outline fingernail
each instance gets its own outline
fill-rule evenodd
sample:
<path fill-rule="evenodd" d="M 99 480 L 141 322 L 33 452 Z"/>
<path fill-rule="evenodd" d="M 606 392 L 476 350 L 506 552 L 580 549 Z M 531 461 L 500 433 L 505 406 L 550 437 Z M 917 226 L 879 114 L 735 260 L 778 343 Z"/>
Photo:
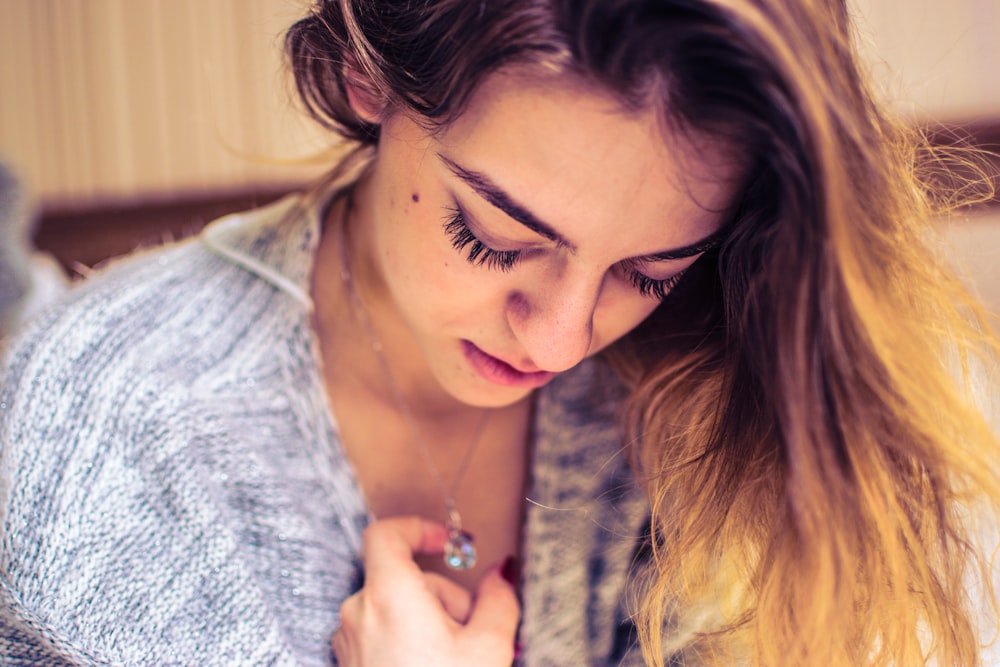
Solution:
<path fill-rule="evenodd" d="M 520 575 L 520 565 L 519 561 L 516 557 L 511 555 L 506 558 L 503 563 L 500 572 L 502 578 L 510 584 L 514 588 L 518 587 Z"/>

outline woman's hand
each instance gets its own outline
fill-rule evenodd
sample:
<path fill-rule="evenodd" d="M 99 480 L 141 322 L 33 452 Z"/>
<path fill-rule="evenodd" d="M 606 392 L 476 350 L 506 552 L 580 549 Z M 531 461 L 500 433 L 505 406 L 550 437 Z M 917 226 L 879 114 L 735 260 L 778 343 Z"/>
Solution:
<path fill-rule="evenodd" d="M 515 636 L 520 610 L 515 593 L 495 566 L 480 581 L 474 597 L 462 587 L 439 575 L 421 571 L 412 558 L 415 553 L 440 553 L 447 539 L 446 529 L 439 524 L 415 517 L 382 519 L 369 526 L 364 537 L 365 586 L 342 603 L 340 625 L 331 642 L 341 667 L 439 667 L 475 665 L 509 667 L 513 661 Z"/>

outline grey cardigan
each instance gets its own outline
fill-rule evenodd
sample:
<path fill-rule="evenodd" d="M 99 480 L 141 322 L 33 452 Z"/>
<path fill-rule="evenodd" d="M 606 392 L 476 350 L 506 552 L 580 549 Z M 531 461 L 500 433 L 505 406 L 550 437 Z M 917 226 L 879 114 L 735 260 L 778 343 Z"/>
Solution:
<path fill-rule="evenodd" d="M 341 601 L 360 586 L 360 534 L 371 516 L 343 452 L 321 383 L 306 294 L 319 232 L 319 210 L 293 216 L 301 201 L 294 196 L 262 209 L 217 221 L 201 237 L 130 256 L 71 290 L 65 302 L 41 315 L 7 346 L 0 378 L 0 653 L 3 665 L 330 665 L 333 661 L 329 646 Z M 600 364 L 590 362 L 558 378 L 537 395 L 532 464 L 524 527 L 522 644 L 524 665 L 567 666 L 640 663 L 627 610 L 626 582 L 649 510 L 624 458 L 614 418 L 621 391 Z"/>

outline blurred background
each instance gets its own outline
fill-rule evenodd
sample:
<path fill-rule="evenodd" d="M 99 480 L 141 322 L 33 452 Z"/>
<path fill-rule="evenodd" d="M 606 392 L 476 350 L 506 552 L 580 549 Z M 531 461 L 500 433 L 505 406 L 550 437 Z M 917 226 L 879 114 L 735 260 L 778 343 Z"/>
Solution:
<path fill-rule="evenodd" d="M 189 234 L 219 214 L 264 203 L 306 183 L 331 162 L 331 138 L 312 126 L 296 108 L 281 53 L 282 32 L 307 9 L 308 0 L 0 0 L 0 161 L 10 166 L 20 185 L 20 201 L 32 219 L 31 239 L 72 275 L 142 245 Z M 958 135 L 1000 152 L 1000 0 L 850 0 L 859 25 L 859 41 L 886 100 L 913 122 L 955 128 L 940 135 L 945 142 Z M 942 224 L 976 286 L 996 311 L 1000 313 L 1000 207 L 994 202 Z"/>

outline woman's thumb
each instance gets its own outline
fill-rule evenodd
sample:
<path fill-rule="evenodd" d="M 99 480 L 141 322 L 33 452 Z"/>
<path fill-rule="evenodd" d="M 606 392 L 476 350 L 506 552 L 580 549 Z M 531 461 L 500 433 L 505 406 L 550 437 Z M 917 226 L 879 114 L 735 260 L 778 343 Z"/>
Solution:
<path fill-rule="evenodd" d="M 511 557 L 501 565 L 491 568 L 483 577 L 478 585 L 472 609 L 465 627 L 469 631 L 481 636 L 495 638 L 498 651 L 510 652 L 512 660 L 515 650 L 515 642 L 520 613 L 520 607 L 515 588 L 517 580 L 517 561 Z"/>

